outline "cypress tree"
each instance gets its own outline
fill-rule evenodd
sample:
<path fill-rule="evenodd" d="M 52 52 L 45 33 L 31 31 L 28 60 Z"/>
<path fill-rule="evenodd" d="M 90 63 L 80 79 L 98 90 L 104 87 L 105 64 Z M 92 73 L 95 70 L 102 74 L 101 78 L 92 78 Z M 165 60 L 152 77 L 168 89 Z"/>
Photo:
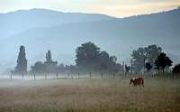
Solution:
<path fill-rule="evenodd" d="M 24 46 L 20 46 L 20 50 L 18 56 L 16 70 L 15 69 L 16 73 L 24 74 L 27 73 L 27 61 L 26 57 L 25 48 Z"/>

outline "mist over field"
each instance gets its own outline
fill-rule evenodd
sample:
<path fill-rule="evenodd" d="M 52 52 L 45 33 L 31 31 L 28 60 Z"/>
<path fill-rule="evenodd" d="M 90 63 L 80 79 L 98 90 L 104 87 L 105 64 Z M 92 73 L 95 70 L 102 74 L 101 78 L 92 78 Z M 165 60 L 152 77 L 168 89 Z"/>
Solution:
<path fill-rule="evenodd" d="M 0 112 L 180 112 L 180 18 L 180 4 L 179 0 L 75 0 L 7 0 L 0 0 Z"/>
<path fill-rule="evenodd" d="M 179 50 L 180 46 L 180 9 L 175 9 L 168 11 L 159 13 L 144 15 L 135 16 L 124 18 L 116 18 L 104 15 L 98 14 L 70 13 L 64 13 L 56 11 L 44 9 L 34 9 L 30 10 L 22 10 L 6 13 L 0 13 L 0 48 L 1 46 L 0 53 L 1 56 L 0 61 L 0 70 L 5 71 L 13 68 L 16 64 L 16 58 L 18 54 L 18 50 L 20 45 L 24 45 L 26 48 L 26 53 L 28 61 L 28 69 L 30 69 L 30 66 L 39 60 L 44 61 L 46 51 L 50 49 L 53 55 L 53 59 L 58 61 L 59 63 L 70 64 L 75 64 L 75 49 L 83 43 L 91 41 L 101 48 L 101 49 L 106 51 L 112 55 L 116 56 L 119 63 L 125 62 L 130 64 L 130 57 L 133 50 L 139 47 L 149 46 L 147 45 L 155 44 L 163 48 L 163 51 L 167 53 L 171 58 L 176 65 L 180 60 L 180 54 Z"/>

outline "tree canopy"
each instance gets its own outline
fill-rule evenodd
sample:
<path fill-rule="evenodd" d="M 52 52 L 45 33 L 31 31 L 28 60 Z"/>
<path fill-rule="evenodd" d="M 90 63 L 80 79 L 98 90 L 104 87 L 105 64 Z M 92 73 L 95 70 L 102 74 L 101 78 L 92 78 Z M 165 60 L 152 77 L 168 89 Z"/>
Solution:
<path fill-rule="evenodd" d="M 20 46 L 18 57 L 17 61 L 17 65 L 15 69 L 15 73 L 18 73 L 23 74 L 27 72 L 27 61 L 26 57 L 25 48 L 24 46 Z"/>
<path fill-rule="evenodd" d="M 132 68 L 133 68 L 135 72 L 139 72 L 145 67 L 145 63 L 147 62 L 151 64 L 153 67 L 155 60 L 162 51 L 162 48 L 155 45 L 150 45 L 146 47 L 141 47 L 136 50 L 133 50 L 131 57 L 132 55 Z"/>
<path fill-rule="evenodd" d="M 35 63 L 34 66 L 31 67 L 32 71 L 35 73 L 44 73 L 46 69 L 46 67 L 43 62 L 39 61 Z"/>
<path fill-rule="evenodd" d="M 147 62 L 145 66 L 148 72 L 149 71 L 152 69 L 152 66 L 150 62 Z"/>
<path fill-rule="evenodd" d="M 177 64 L 173 69 L 173 74 L 180 74 L 180 64 Z"/>
<path fill-rule="evenodd" d="M 46 62 L 52 62 L 52 60 L 51 51 L 49 49 L 48 52 L 46 54 Z"/>
<path fill-rule="evenodd" d="M 116 63 L 117 59 L 115 56 L 111 56 L 105 51 L 100 51 L 100 48 L 95 45 L 95 44 L 91 42 L 88 42 L 81 45 L 81 46 L 76 49 L 76 61 L 75 59 L 77 67 L 84 70 L 97 71 L 119 71 L 116 69 L 120 68 L 120 65 Z"/>
<path fill-rule="evenodd" d="M 155 61 L 155 66 L 156 64 L 157 69 L 163 71 L 164 74 L 164 70 L 166 66 L 167 67 L 172 66 L 172 62 L 173 63 L 169 57 L 167 57 L 165 53 L 161 53 L 157 58 Z"/>
<path fill-rule="evenodd" d="M 31 67 L 32 71 L 38 73 L 45 73 L 43 72 L 53 73 L 57 72 L 57 67 L 58 69 L 57 62 L 52 60 L 52 57 L 51 52 L 49 49 L 48 52 L 46 54 L 46 61 L 44 62 L 38 61 L 34 64 L 35 65 Z"/>

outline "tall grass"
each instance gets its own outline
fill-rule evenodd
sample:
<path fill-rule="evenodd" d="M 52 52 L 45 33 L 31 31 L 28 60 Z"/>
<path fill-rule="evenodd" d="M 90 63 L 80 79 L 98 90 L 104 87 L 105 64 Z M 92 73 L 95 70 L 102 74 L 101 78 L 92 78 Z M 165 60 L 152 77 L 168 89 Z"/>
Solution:
<path fill-rule="evenodd" d="M 171 79 L 149 78 L 145 78 L 145 87 L 134 87 L 129 85 L 129 79 L 115 78 L 113 79 L 91 79 L 93 80 L 85 79 L 69 79 L 51 80 L 27 81 L 10 81 L 0 82 L 0 84 L 6 85 L 7 84 L 12 86 L 0 86 L 0 112 L 180 112 L 180 79 Z"/>

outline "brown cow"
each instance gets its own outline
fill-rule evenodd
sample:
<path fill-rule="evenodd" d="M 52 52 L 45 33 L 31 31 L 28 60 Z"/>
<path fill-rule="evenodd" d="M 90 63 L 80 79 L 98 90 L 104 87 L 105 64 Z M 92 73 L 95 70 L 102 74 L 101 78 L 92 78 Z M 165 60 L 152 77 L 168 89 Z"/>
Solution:
<path fill-rule="evenodd" d="M 141 84 L 144 88 L 144 78 L 140 77 L 136 78 L 131 78 L 130 81 L 129 85 L 131 85 L 133 83 L 134 86 L 141 86 Z"/>

